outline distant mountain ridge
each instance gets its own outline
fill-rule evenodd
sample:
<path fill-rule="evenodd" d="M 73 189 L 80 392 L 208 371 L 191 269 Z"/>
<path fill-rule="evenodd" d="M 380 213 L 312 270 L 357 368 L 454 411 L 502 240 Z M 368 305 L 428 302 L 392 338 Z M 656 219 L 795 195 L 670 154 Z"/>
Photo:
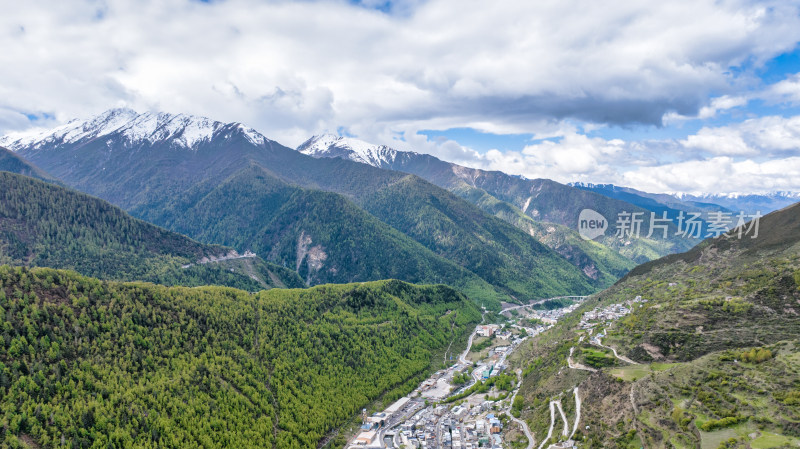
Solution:
<path fill-rule="evenodd" d="M 702 211 L 719 210 L 730 212 L 736 212 L 743 211 L 752 213 L 759 211 L 763 214 L 778 210 L 800 201 L 800 192 L 778 191 L 762 194 L 733 193 L 729 194 L 707 194 L 699 195 L 676 193 L 651 193 L 612 184 L 601 184 L 576 182 L 568 184 L 574 187 L 616 197 L 641 197 L 655 201 L 663 206 L 672 206 L 678 209 L 688 210 L 690 209 Z"/>
<path fill-rule="evenodd" d="M 385 145 L 372 145 L 360 140 L 349 138 L 336 136 L 332 134 L 323 134 L 325 135 L 315 136 L 299 146 L 298 151 L 305 154 L 316 157 L 340 157 L 382 168 L 389 168 L 400 152 L 392 148 Z"/>
<path fill-rule="evenodd" d="M 0 147 L 0 171 L 4 171 L 23 175 L 54 183 L 60 183 L 55 178 L 37 167 L 33 165 L 10 150 Z"/>
<path fill-rule="evenodd" d="M 764 214 L 784 208 L 800 201 L 800 192 L 791 192 L 780 191 L 767 194 L 739 194 L 717 195 L 712 194 L 696 196 L 694 195 L 677 195 L 684 200 L 703 201 L 719 204 L 731 210 L 740 210 L 759 211 Z"/>

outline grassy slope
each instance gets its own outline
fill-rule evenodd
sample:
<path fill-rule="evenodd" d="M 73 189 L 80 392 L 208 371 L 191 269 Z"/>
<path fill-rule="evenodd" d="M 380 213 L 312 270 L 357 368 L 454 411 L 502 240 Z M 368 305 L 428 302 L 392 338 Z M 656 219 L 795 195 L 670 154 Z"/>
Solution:
<path fill-rule="evenodd" d="M 613 287 L 594 297 L 564 321 L 538 338 L 514 360 L 518 367 L 527 368 L 524 389 L 527 407 L 523 414 L 541 436 L 549 424 L 548 399 L 561 396 L 563 402 L 571 403 L 571 387 L 579 384 L 584 400 L 581 427 L 590 426 L 580 433 L 590 447 L 693 447 L 697 444 L 716 449 L 721 443 L 733 447 L 778 447 L 800 443 L 800 403 L 793 398 L 800 395 L 800 364 L 796 354 L 800 336 L 800 288 L 800 219 L 797 205 L 762 219 L 759 239 L 720 239 L 706 242 L 690 252 L 669 257 L 639 267 Z M 617 360 L 597 374 L 565 368 L 569 347 L 576 346 L 576 361 L 587 362 L 578 354 L 591 346 L 578 343 L 580 314 L 597 306 L 622 302 L 640 296 L 649 300 L 611 328 L 604 343 L 645 364 L 631 367 Z M 753 348 L 768 349 L 776 356 L 760 364 L 742 362 L 742 354 Z M 720 429 L 707 423 L 729 418 Z"/>
<path fill-rule="evenodd" d="M 710 351 L 724 349 L 737 345 L 748 346 L 800 337 L 800 320 L 797 306 L 800 265 L 800 206 L 794 206 L 761 218 L 759 238 L 720 238 L 707 241 L 687 253 L 672 256 L 638 267 L 616 285 L 598 296 L 602 302 L 611 303 L 641 295 L 651 301 L 621 322 L 620 332 L 611 335 L 611 340 L 636 359 L 647 360 L 651 359 L 688 360 Z"/>

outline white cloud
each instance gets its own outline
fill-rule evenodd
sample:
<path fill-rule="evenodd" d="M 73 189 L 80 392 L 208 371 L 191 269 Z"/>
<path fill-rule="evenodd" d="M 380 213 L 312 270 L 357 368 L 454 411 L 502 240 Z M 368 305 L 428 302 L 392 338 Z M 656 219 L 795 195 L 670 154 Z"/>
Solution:
<path fill-rule="evenodd" d="M 758 150 L 749 146 L 745 141 L 740 131 L 729 127 L 721 127 L 719 128 L 703 128 L 696 134 L 688 136 L 682 143 L 688 148 L 692 149 L 696 149 L 714 154 L 735 155 L 748 155 L 757 154 Z"/>
<path fill-rule="evenodd" d="M 59 120 L 96 113 L 121 102 L 140 110 L 151 108 L 200 114 L 223 120 L 240 120 L 292 146 L 308 135 L 341 126 L 371 128 L 382 134 L 417 129 L 434 122 L 494 132 L 540 132 L 565 118 L 592 123 L 659 123 L 667 110 L 686 115 L 696 114 L 711 92 L 733 91 L 737 82 L 726 71 L 749 60 L 758 63 L 794 47 L 800 38 L 798 1 L 728 1 L 616 2 L 612 5 L 591 0 L 507 2 L 499 9 L 477 0 L 438 0 L 401 2 L 392 16 L 342 1 L 305 2 L 238 0 L 203 3 L 184 0 L 50 2 L 21 2 L 5 8 L 0 20 L 0 98 L 0 109 L 25 114 L 49 113 Z M 19 127 L 17 121 L 2 121 L 0 125 L 8 130 Z"/>
<path fill-rule="evenodd" d="M 774 102 L 783 102 L 787 103 L 800 104 L 800 74 L 794 74 L 786 79 L 772 85 L 762 94 L 765 99 Z"/>
<path fill-rule="evenodd" d="M 432 154 L 444 160 L 471 167 L 523 175 L 529 178 L 546 178 L 564 182 L 581 180 L 588 181 L 595 181 L 599 179 L 612 179 L 618 175 L 617 166 L 636 151 L 635 147 L 617 139 L 607 140 L 600 138 L 590 138 L 573 130 L 566 131 L 558 140 L 545 140 L 539 143 L 527 146 L 522 151 L 506 151 L 492 150 L 482 153 L 462 146 L 451 140 L 431 141 L 424 135 L 409 132 L 404 135 L 406 148 L 425 153 Z"/>
<path fill-rule="evenodd" d="M 724 95 L 719 97 L 711 98 L 709 102 L 704 106 L 700 107 L 696 114 L 692 115 L 683 115 L 673 111 L 669 111 L 665 113 L 662 119 L 664 124 L 669 125 L 695 119 L 708 119 L 717 117 L 720 112 L 729 112 L 730 110 L 746 106 L 753 96 L 749 95 Z"/>
<path fill-rule="evenodd" d="M 623 174 L 624 185 L 630 185 L 645 191 L 662 192 L 677 192 L 698 194 L 705 193 L 762 193 L 776 191 L 800 191 L 800 157 L 794 156 L 760 162 L 749 159 L 737 161 L 729 157 L 717 157 L 705 160 L 683 162 L 652 167 L 646 167 Z"/>
<path fill-rule="evenodd" d="M 797 158 L 800 145 L 800 117 L 763 117 L 700 130 L 682 140 L 629 142 L 585 136 L 589 129 L 610 125 L 653 124 L 719 117 L 723 112 L 746 108 L 748 100 L 759 98 L 778 103 L 800 104 L 800 74 L 761 90 L 754 74 L 729 68 L 758 67 L 776 55 L 792 50 L 800 39 L 800 0 L 677 0 L 669 2 L 507 1 L 501 9 L 477 0 L 410 0 L 392 4 L 390 15 L 370 8 L 383 6 L 380 0 L 364 0 L 360 6 L 342 0 L 288 1 L 231 0 L 205 3 L 187 0 L 124 0 L 59 2 L 51 1 L 6 4 L 0 27 L 0 132 L 53 124 L 119 106 L 199 114 L 226 121 L 242 121 L 286 145 L 296 145 L 315 133 L 343 128 L 366 140 L 432 154 L 464 165 L 566 181 L 611 182 L 660 191 L 737 191 L 740 187 L 800 189 Z M 518 151 L 480 153 L 451 140 L 431 141 L 419 130 L 462 128 L 500 134 L 529 133 L 541 141 Z"/>
<path fill-rule="evenodd" d="M 689 136 L 682 142 L 686 147 L 702 150 L 712 154 L 733 156 L 740 155 L 755 155 L 763 158 L 788 153 L 800 154 L 800 116 L 787 117 L 773 116 L 767 116 L 748 120 L 743 122 L 719 127 L 703 127 L 697 134 Z"/>
<path fill-rule="evenodd" d="M 720 111 L 726 111 L 738 107 L 746 105 L 749 100 L 744 96 L 731 96 L 725 95 L 725 96 L 714 98 L 709 105 L 701 108 L 696 116 L 702 119 L 715 117 Z"/>

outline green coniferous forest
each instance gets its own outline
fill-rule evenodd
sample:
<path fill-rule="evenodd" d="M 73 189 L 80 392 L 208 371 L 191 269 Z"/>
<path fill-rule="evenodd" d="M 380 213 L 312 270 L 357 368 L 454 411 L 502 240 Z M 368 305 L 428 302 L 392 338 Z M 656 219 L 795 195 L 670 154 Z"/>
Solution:
<path fill-rule="evenodd" d="M 226 287 L 166 287 L 149 284 L 102 281 L 62 270 L 0 266 L 0 415 L 0 447 L 23 447 L 21 441 L 32 441 L 43 447 L 90 448 L 170 448 L 174 447 L 313 448 L 323 436 L 378 397 L 391 401 L 410 391 L 432 368 L 433 353 L 457 338 L 466 338 L 472 324 L 481 320 L 477 307 L 463 295 L 445 286 L 415 286 L 394 280 L 289 290 L 273 289 L 254 294 Z"/>
<path fill-rule="evenodd" d="M 206 245 L 134 218 L 118 208 L 102 200 L 56 185 L 8 172 L 0 172 L 0 263 L 73 269 L 85 275 L 114 280 L 141 280 L 170 285 L 224 285 L 254 291 L 272 287 L 301 287 L 305 284 L 293 271 L 257 258 L 221 263 L 193 264 L 205 256 L 224 255 L 232 249 L 216 245 Z"/>

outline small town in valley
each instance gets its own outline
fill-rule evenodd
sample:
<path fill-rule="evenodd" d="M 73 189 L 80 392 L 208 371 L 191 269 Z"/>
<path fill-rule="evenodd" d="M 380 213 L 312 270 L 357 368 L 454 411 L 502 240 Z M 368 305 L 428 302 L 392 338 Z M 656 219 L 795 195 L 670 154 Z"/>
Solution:
<path fill-rule="evenodd" d="M 501 311 L 506 321 L 501 324 L 479 324 L 470 336 L 465 350 L 460 354 L 446 354 L 444 362 L 448 367 L 436 372 L 424 381 L 410 394 L 401 398 L 384 409 L 371 414 L 364 410 L 361 417 L 361 426 L 354 434 L 346 447 L 350 449 L 382 448 L 437 449 L 511 448 L 505 438 L 510 435 L 525 435 L 532 446 L 533 438 L 524 422 L 516 418 L 512 412 L 515 398 L 521 384 L 522 372 L 513 372 L 508 368 L 507 359 L 526 339 L 533 337 L 548 329 L 562 317 L 576 309 L 585 297 L 569 297 L 568 306 L 549 309 L 533 308 L 542 301 L 522 306 L 508 305 Z"/>

